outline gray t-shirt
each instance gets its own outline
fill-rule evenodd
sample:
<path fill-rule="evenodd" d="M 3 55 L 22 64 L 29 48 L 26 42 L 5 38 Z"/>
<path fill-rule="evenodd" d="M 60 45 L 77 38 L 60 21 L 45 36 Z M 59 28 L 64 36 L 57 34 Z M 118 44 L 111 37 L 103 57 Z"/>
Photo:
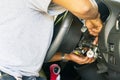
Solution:
<path fill-rule="evenodd" d="M 53 28 L 54 16 L 59 14 L 66 10 L 65 9 L 52 3 L 51 4 L 51 0 L 0 0 L 0 70 L 16 77 L 21 77 L 22 75 L 27 76 L 38 76 L 38 71 L 40 70 L 44 60 L 46 53 L 51 41 L 53 33 Z"/>

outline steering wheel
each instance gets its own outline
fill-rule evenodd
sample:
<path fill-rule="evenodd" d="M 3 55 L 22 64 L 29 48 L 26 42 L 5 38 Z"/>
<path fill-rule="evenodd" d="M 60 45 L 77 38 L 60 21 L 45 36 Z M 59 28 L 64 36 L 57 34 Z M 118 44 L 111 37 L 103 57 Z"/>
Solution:
<path fill-rule="evenodd" d="M 73 15 L 69 12 L 67 12 L 64 16 L 64 18 L 62 22 L 61 27 L 59 30 L 58 35 L 57 33 L 56 37 L 52 42 L 48 50 L 47 55 L 45 59 L 45 62 L 49 61 L 51 58 L 55 53 L 59 47 L 61 43 L 62 42 L 64 37 L 67 33 L 73 20 Z"/>

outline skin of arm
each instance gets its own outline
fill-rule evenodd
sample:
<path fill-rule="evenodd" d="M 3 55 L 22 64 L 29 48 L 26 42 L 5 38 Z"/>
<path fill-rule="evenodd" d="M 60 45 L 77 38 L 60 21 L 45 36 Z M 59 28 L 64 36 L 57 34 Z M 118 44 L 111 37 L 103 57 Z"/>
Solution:
<path fill-rule="evenodd" d="M 89 31 L 91 35 L 96 36 L 98 36 L 100 31 L 101 31 L 101 30 L 103 26 L 103 24 L 100 18 L 100 15 L 98 15 L 98 18 L 94 19 L 89 19 L 91 20 L 87 19 L 89 20 L 85 20 L 85 25 L 87 26 L 88 30 Z"/>
<path fill-rule="evenodd" d="M 96 60 L 93 58 L 87 58 L 89 57 L 75 55 L 74 53 L 69 53 L 71 54 L 64 54 L 64 59 L 68 61 L 72 61 L 78 64 L 86 64 L 94 62 Z M 62 60 L 62 55 L 61 57 L 62 53 L 61 52 L 57 52 L 51 59 L 49 62 L 59 61 Z"/>
<path fill-rule="evenodd" d="M 65 8 L 69 11 L 74 15 L 79 18 L 81 18 L 85 20 L 85 24 L 88 29 L 90 33 L 91 34 L 95 36 L 99 36 L 98 35 L 102 28 L 102 22 L 100 18 L 100 15 L 98 11 L 98 7 L 93 5 L 94 4 L 90 2 L 94 0 L 52 0 L 52 2 L 61 6 Z M 80 56 L 73 54 L 75 53 L 71 53 L 69 54 L 65 54 L 65 59 L 69 61 L 72 61 L 79 64 L 84 64 L 91 63 L 95 61 L 95 59 L 86 57 L 84 56 Z M 59 52 L 57 52 L 52 58 L 50 61 L 50 62 L 53 61 L 57 61 L 61 60 L 61 53 Z M 96 43 L 97 41 L 97 37 L 94 42 L 96 44 L 98 43 Z"/>
<path fill-rule="evenodd" d="M 93 6 L 93 3 L 92 5 L 91 0 L 52 0 L 52 2 L 61 6 L 65 8 L 71 12 L 72 13 L 79 18 L 86 19 L 93 19 L 97 18 L 98 14 L 99 14 L 98 11 L 98 7 L 97 6 Z"/>
<path fill-rule="evenodd" d="M 103 25 L 101 19 L 100 20 L 100 15 L 98 11 L 98 7 L 94 0 L 52 0 L 52 2 L 61 6 L 65 8 L 77 17 L 80 18 L 81 18 L 85 20 L 85 24 L 89 31 L 91 35 L 95 36 L 99 36 L 98 35 L 101 30 Z"/>

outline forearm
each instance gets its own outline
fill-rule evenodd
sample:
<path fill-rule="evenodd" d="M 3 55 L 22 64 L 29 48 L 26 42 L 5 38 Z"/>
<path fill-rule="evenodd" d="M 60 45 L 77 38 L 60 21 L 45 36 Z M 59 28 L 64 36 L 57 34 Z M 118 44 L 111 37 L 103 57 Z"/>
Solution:
<path fill-rule="evenodd" d="M 63 54 L 65 55 L 61 55 L 64 53 L 59 52 L 57 52 L 52 58 L 49 62 L 58 61 L 63 60 L 70 61 L 74 62 L 78 64 L 85 64 L 94 62 L 96 60 L 93 58 L 89 58 L 81 55 L 79 56 L 73 53 L 68 53 L 70 54 L 65 53 Z M 62 58 L 63 56 L 64 58 L 65 59 Z"/>
<path fill-rule="evenodd" d="M 61 6 L 62 6 L 68 10 L 76 16 L 83 19 L 95 19 L 99 13 L 98 11 L 98 7 L 97 6 L 95 2 L 94 4 L 94 0 L 92 3 L 92 0 L 53 0 L 53 2 Z"/>
<path fill-rule="evenodd" d="M 50 60 L 49 62 L 58 61 L 62 60 L 61 59 L 61 53 L 59 52 L 57 52 Z"/>
<path fill-rule="evenodd" d="M 62 57 L 65 56 L 64 57 L 64 59 L 68 61 L 69 60 L 70 60 L 67 53 L 66 55 L 64 52 L 64 54 L 60 52 L 57 52 L 51 59 L 49 62 L 59 61 L 63 59 Z M 62 56 L 62 55 L 63 55 L 63 56 Z"/>

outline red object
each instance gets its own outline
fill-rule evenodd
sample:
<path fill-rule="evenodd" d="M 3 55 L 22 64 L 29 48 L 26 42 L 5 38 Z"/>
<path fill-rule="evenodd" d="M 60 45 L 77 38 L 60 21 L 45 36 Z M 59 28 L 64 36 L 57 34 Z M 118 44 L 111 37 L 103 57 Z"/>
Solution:
<path fill-rule="evenodd" d="M 59 74 L 60 76 L 60 66 L 57 64 L 53 64 L 51 65 L 50 66 L 50 80 L 56 80 L 58 76 Z"/>

